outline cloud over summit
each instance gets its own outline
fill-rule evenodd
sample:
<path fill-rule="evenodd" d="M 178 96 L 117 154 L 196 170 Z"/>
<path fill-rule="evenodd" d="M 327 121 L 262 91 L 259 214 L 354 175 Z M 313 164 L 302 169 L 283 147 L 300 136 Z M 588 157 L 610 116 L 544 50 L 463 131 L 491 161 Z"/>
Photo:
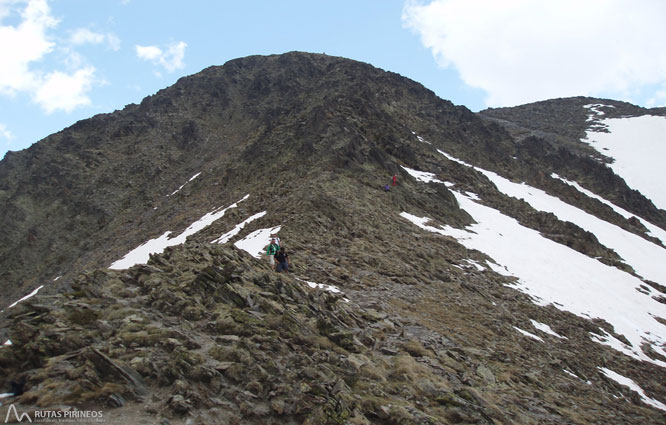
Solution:
<path fill-rule="evenodd" d="M 58 70 L 45 71 L 39 68 L 39 62 L 56 49 L 56 42 L 49 33 L 60 22 L 52 16 L 46 0 L 29 0 L 27 1 L 1 1 L 0 6 L 0 55 L 3 65 L 0 69 L 0 94 L 14 96 L 18 93 L 27 93 L 45 112 L 50 113 L 60 110 L 69 112 L 78 107 L 90 104 L 88 93 L 91 89 L 95 76 L 95 68 L 91 66 L 82 66 L 80 57 L 73 52 L 68 55 L 75 67 L 66 71 Z M 19 20 L 17 25 L 7 25 L 2 21 L 8 17 L 15 17 Z"/>
<path fill-rule="evenodd" d="M 574 0 L 545 1 L 539 0 L 434 0 L 427 2 L 409 0 L 403 9 L 402 24 L 419 35 L 423 45 L 429 49 L 440 66 L 457 69 L 464 83 L 487 91 L 486 105 L 491 106 L 509 106 L 551 98 L 581 95 L 587 95 L 630 99 L 633 93 L 655 87 L 655 103 L 666 102 L 666 96 L 660 99 L 657 88 L 666 82 L 666 52 L 662 45 L 666 37 L 666 27 L 663 20 L 666 15 L 666 3 L 661 1 L 593 0 L 582 2 Z"/>

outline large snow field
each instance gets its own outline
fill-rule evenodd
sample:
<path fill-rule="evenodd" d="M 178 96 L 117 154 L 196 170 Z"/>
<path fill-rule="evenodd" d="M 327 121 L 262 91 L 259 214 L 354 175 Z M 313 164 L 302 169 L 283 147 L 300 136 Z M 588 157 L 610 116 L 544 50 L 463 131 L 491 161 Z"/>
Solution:
<path fill-rule="evenodd" d="M 637 278 L 544 237 L 536 231 L 520 225 L 516 220 L 493 209 L 482 205 L 464 195 L 454 192 L 460 206 L 472 216 L 476 223 L 464 229 L 457 229 L 449 226 L 439 227 L 428 225 L 428 217 L 417 217 L 404 212 L 400 215 L 425 230 L 453 237 L 466 247 L 483 252 L 504 268 L 504 273 L 518 277 L 515 287 L 531 296 L 538 305 L 554 305 L 558 308 L 586 318 L 602 318 L 612 325 L 616 332 L 625 336 L 635 350 L 628 350 L 634 357 L 666 367 L 666 363 L 649 359 L 639 348 L 643 342 L 648 342 L 656 350 L 666 354 L 663 346 L 666 342 L 666 328 L 652 316 L 666 318 L 666 306 L 635 289 L 644 283 Z"/>
<path fill-rule="evenodd" d="M 594 234 L 601 244 L 613 250 L 642 277 L 662 284 L 666 285 L 666 255 L 666 249 L 642 238 L 615 225 L 598 218 L 551 195 L 542 190 L 529 186 L 524 183 L 515 183 L 495 173 L 465 163 L 440 150 L 439 152 L 450 160 L 454 161 L 472 168 L 488 177 L 502 193 L 515 198 L 524 200 L 538 211 L 553 213 L 559 220 L 571 222 Z"/>
<path fill-rule="evenodd" d="M 485 253 L 498 264 L 488 264 L 493 270 L 517 277 L 516 288 L 528 294 L 540 305 L 552 305 L 586 318 L 601 318 L 611 324 L 616 332 L 624 336 L 630 342 L 631 348 L 604 332 L 595 341 L 609 345 L 632 357 L 666 367 L 666 362 L 651 359 L 639 348 L 646 342 L 659 352 L 666 354 L 666 327 L 657 321 L 655 317 L 666 318 L 666 306 L 651 298 L 661 294 L 643 283 L 641 279 L 546 238 L 536 231 L 523 226 L 514 219 L 492 208 L 482 205 L 476 195 L 453 192 L 460 206 L 471 215 L 476 223 L 464 229 L 431 226 L 428 217 L 418 217 L 404 212 L 400 215 L 426 230 L 453 237 L 466 247 Z M 474 167 L 439 150 L 448 159 L 473 168 L 487 176 L 506 195 L 525 200 L 536 210 L 554 213 L 560 220 L 572 222 L 596 235 L 601 243 L 614 250 L 643 277 L 666 285 L 666 249 L 602 220 L 528 185 L 515 183 L 492 172 Z M 410 169 L 410 174 L 422 182 L 437 182 L 434 175 Z"/>
<path fill-rule="evenodd" d="M 666 153 L 666 117 L 646 115 L 638 117 L 597 119 L 597 123 L 605 127 L 608 132 L 598 132 L 593 129 L 586 132 L 586 136 L 582 141 L 589 144 L 604 155 L 614 160 L 610 166 L 616 174 L 622 177 L 631 188 L 639 191 L 653 202 L 658 208 L 666 210 L 666 191 L 662 185 L 666 178 L 666 168 L 663 163 Z"/>
<path fill-rule="evenodd" d="M 658 239 L 664 244 L 666 244 L 666 230 L 662 229 L 624 209 L 601 197 L 587 189 L 586 189 L 576 182 L 565 179 L 556 174 L 552 174 L 551 177 L 558 179 L 571 186 L 587 196 L 597 200 L 607 205 L 623 217 L 628 219 L 634 217 L 640 221 L 642 225 L 646 227 L 649 235 Z"/>

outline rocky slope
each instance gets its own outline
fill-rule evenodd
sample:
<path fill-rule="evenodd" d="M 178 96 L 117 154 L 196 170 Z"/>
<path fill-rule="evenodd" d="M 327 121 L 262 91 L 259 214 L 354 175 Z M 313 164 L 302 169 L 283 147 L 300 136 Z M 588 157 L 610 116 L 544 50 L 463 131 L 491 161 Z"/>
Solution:
<path fill-rule="evenodd" d="M 582 318 L 551 305 L 543 308 L 514 287 L 516 279 L 477 265 L 491 259 L 451 238 L 423 231 L 399 215 L 405 212 L 459 229 L 474 222 L 452 193 L 476 193 L 484 205 L 515 218 L 520 224 L 613 268 L 637 275 L 629 263 L 590 232 L 500 191 L 483 169 L 544 190 L 589 213 L 658 245 L 639 219 L 630 219 L 551 176 L 555 173 L 580 182 L 646 220 L 666 229 L 666 213 L 629 187 L 577 140 L 588 121 L 585 106 L 598 100 L 579 98 L 476 114 L 441 99 L 417 83 L 358 62 L 322 55 L 294 54 L 244 58 L 202 71 L 124 110 L 83 121 L 0 161 L 1 236 L 2 334 L 13 343 L 0 349 L 0 389 L 19 394 L 4 401 L 26 410 L 59 408 L 102 409 L 109 423 L 262 423 L 361 424 L 518 423 L 523 424 L 662 423 L 665 411 L 647 405 L 636 392 L 608 378 L 599 368 L 606 367 L 636 381 L 652 400 L 666 402 L 666 369 L 596 343 L 589 334 L 625 339 L 607 321 Z M 293 262 L 291 274 L 273 274 L 266 263 L 233 246 L 256 230 L 278 227 Z M 147 264 L 115 271 L 108 266 L 148 240 L 188 235 L 187 242 L 152 256 Z M 535 330 L 547 344 L 516 331 L 534 328 L 534 320 L 549 324 L 558 337 Z M 257 216 L 223 245 L 212 243 L 244 220 Z M 418 181 L 413 170 L 428 171 L 449 185 Z M 40 294 L 7 309 L 9 304 L 43 283 Z M 310 288 L 305 281 L 338 287 L 345 295 Z M 656 363 L 666 358 L 648 345 L 643 349 Z M 382 188 L 395 173 L 400 184 L 387 193 Z M 645 282 L 647 292 L 663 290 L 664 282 Z M 214 215 L 207 227 L 193 225 L 197 219 Z M 447 158 L 442 152 L 478 167 L 473 168 Z"/>

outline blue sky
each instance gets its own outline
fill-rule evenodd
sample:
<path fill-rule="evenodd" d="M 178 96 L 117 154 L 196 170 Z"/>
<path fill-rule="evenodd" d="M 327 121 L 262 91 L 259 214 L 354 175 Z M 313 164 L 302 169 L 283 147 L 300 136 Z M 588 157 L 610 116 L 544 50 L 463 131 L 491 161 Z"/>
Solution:
<path fill-rule="evenodd" d="M 650 0 L 426 0 L 250 1 L 94 0 L 0 0 L 0 158 L 8 150 L 19 150 L 84 118 L 120 109 L 176 82 L 178 78 L 238 57 L 256 54 L 277 54 L 295 50 L 330 54 L 359 60 L 418 81 L 443 98 L 476 111 L 489 107 L 511 106 L 549 98 L 586 95 L 624 100 L 647 107 L 666 105 L 666 54 L 662 44 L 666 37 L 666 2 Z"/>

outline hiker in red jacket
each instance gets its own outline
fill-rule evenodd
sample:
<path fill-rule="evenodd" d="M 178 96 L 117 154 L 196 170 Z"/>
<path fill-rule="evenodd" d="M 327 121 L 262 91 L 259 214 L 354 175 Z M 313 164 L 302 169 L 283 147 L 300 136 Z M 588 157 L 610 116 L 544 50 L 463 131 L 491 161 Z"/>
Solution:
<path fill-rule="evenodd" d="M 392 178 L 392 186 L 396 186 L 397 184 L 397 174 L 394 174 Z"/>

